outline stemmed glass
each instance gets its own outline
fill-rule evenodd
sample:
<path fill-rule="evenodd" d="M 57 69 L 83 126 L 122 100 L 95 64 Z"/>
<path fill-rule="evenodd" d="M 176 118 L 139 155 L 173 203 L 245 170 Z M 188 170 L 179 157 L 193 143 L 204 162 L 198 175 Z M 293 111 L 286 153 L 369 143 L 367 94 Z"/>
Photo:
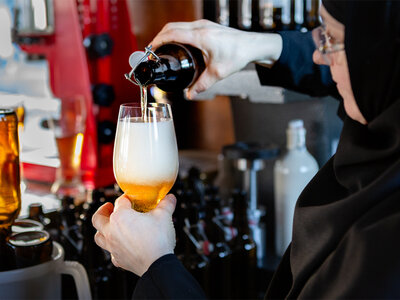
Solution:
<path fill-rule="evenodd" d="M 119 186 L 125 193 L 130 200 L 134 209 L 140 212 L 147 212 L 156 207 L 159 202 L 170 190 L 176 179 L 178 171 L 178 151 L 170 104 L 163 104 L 151 103 L 142 110 L 141 105 L 132 103 L 133 104 L 124 104 L 120 106 L 113 157 L 113 167 L 116 180 Z"/>
<path fill-rule="evenodd" d="M 58 115 L 49 119 L 49 125 L 54 131 L 60 162 L 60 166 L 57 171 L 56 179 L 51 188 L 51 192 L 61 199 L 67 195 L 76 199 L 84 198 L 86 190 L 81 180 L 81 158 L 84 135 L 86 116 L 86 111 L 84 106 L 83 97 L 78 97 L 63 98 L 61 102 L 61 109 Z"/>

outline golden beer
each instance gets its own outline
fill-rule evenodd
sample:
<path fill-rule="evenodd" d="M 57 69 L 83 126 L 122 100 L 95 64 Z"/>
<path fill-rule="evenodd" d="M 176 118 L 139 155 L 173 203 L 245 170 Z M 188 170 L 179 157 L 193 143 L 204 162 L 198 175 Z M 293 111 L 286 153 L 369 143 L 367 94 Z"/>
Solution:
<path fill-rule="evenodd" d="M 5 229 L 9 227 L 20 212 L 21 204 L 20 177 L 19 154 L 18 131 L 18 122 L 16 114 L 12 109 L 0 109 L 0 229 Z"/>
<path fill-rule="evenodd" d="M 78 133 L 68 136 L 60 137 L 56 137 L 57 148 L 58 148 L 61 167 L 62 177 L 66 180 L 71 180 L 77 176 L 79 176 L 81 162 L 81 158 L 84 133 Z"/>
<path fill-rule="evenodd" d="M 18 130 L 20 134 L 22 132 L 24 127 L 25 111 L 25 107 L 21 104 L 14 109 L 16 113 L 18 121 Z"/>
<path fill-rule="evenodd" d="M 176 179 L 178 171 L 178 154 L 177 145 L 172 117 L 168 105 L 152 104 L 155 105 L 152 113 L 152 107 L 147 107 L 146 117 L 142 116 L 141 107 L 127 106 L 122 105 L 120 111 L 120 115 L 117 127 L 114 149 L 113 167 L 116 180 L 118 184 L 130 200 L 134 209 L 140 212 L 146 212 L 155 208 L 161 199 L 165 197 L 172 187 Z"/>
<path fill-rule="evenodd" d="M 175 180 L 171 181 L 167 181 L 145 185 L 136 184 L 122 181 L 118 181 L 119 186 L 123 190 L 130 200 L 134 209 L 141 212 L 146 212 L 151 210 L 155 208 L 161 199 L 163 199 L 173 186 Z"/>
<path fill-rule="evenodd" d="M 51 192 L 60 199 L 68 196 L 73 198 L 77 201 L 83 201 L 86 196 L 86 189 L 81 179 L 81 160 L 86 118 L 86 112 L 83 98 L 79 96 L 66 97 L 61 100 L 61 110 L 49 118 L 49 127 L 53 129 L 58 151 L 60 164 L 56 174 L 56 180 L 51 187 Z"/>

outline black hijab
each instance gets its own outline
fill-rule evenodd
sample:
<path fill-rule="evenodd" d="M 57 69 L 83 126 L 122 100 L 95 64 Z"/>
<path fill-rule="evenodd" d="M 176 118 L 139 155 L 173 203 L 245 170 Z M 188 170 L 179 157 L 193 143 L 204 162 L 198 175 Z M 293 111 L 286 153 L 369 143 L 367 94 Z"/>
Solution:
<path fill-rule="evenodd" d="M 345 116 L 343 128 L 336 154 L 321 169 L 300 195 L 295 211 L 292 243 L 285 255 L 266 296 L 268 298 L 400 298 L 400 92 L 400 1 L 329 1 L 324 0 L 323 4 L 330 14 L 345 25 L 345 47 L 352 87 L 357 103 L 368 124 L 363 125 Z"/>
<path fill-rule="evenodd" d="M 345 120 L 341 138 L 334 163 L 337 179 L 341 184 L 353 192 L 363 188 L 400 158 L 400 1 L 322 1 L 328 10 L 334 6 L 343 8 L 334 10 L 333 16 L 339 12 L 345 16 L 345 46 L 352 87 L 357 104 L 368 123 L 367 127 L 350 120 Z"/>

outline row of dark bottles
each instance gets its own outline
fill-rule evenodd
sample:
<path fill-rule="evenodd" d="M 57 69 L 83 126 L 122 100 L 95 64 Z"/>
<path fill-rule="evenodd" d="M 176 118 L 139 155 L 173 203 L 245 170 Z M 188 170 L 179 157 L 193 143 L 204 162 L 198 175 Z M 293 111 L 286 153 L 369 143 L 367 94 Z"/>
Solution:
<path fill-rule="evenodd" d="M 228 203 L 222 203 L 217 188 L 209 181 L 204 179 L 198 169 L 192 168 L 187 177 L 182 180 L 178 179 L 171 192 L 176 195 L 178 200 L 176 209 L 173 216 L 177 240 L 175 253 L 187 269 L 198 281 L 210 299 L 260 299 L 265 291 L 266 279 L 258 277 L 256 245 L 252 238 L 248 219 L 247 202 L 247 195 L 240 190 L 233 190 Z M 44 214 L 40 205 L 31 205 L 29 218 L 41 222 L 50 234 L 53 240 L 59 242 L 65 249 L 66 259 L 80 262 L 87 271 L 91 288 L 93 299 L 123 299 L 130 298 L 138 277 L 131 273 L 117 268 L 112 265 L 110 254 L 96 245 L 93 239 L 96 231 L 91 222 L 92 217 L 99 207 L 106 202 L 114 202 L 121 192 L 113 187 L 94 190 L 88 202 L 76 203 L 73 198 L 64 197 L 60 210 Z M 67 276 L 63 276 L 63 298 L 67 299 L 77 297 L 73 281 Z M 260 289 L 260 279 L 263 284 Z"/>
<path fill-rule="evenodd" d="M 259 288 L 259 281 L 267 278 L 257 278 L 257 260 L 256 245 L 252 238 L 248 218 L 246 194 L 240 190 L 233 190 L 228 203 L 222 203 L 216 188 L 208 185 L 199 177 L 200 173 L 192 168 L 187 179 L 178 182 L 174 187 L 174 193 L 177 197 L 178 203 L 174 216 L 177 239 L 176 253 L 184 265 L 198 281 L 210 299 L 254 299 L 261 298 L 265 290 Z"/>
<path fill-rule="evenodd" d="M 204 17 L 218 23 L 227 26 L 244 30 L 255 31 L 263 31 L 294 30 L 310 30 L 320 25 L 318 11 L 321 0 L 204 0 Z"/>

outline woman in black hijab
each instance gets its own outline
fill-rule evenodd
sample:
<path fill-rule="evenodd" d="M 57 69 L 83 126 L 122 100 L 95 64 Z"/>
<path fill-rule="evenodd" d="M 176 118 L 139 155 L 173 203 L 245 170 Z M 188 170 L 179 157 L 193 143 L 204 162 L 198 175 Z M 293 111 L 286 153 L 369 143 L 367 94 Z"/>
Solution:
<path fill-rule="evenodd" d="M 298 199 L 294 219 L 293 239 L 278 268 L 267 292 L 266 298 L 400 298 L 400 152 L 400 1 L 328 1 L 324 0 L 321 14 L 326 26 L 313 30 L 313 37 L 317 50 L 310 35 L 293 32 L 261 36 L 237 31 L 203 21 L 190 23 L 175 23 L 168 25 L 152 42 L 155 46 L 172 41 L 192 44 L 203 51 L 208 68 L 199 80 L 189 91 L 189 97 L 209 87 L 216 81 L 244 67 L 250 60 L 270 67 L 256 67 L 262 83 L 282 86 L 315 95 L 340 94 L 343 106 L 339 111 L 343 121 L 343 128 L 337 152 L 321 169 L 304 190 Z M 124 196 L 118 199 L 115 208 L 110 204 L 103 206 L 94 217 L 93 222 L 97 229 L 96 242 L 113 254 L 113 263 L 142 276 L 134 293 L 141 298 L 200 298 L 204 296 L 198 286 L 173 255 L 174 241 L 171 235 L 171 216 L 177 199 L 168 195 L 150 214 L 139 214 L 130 209 L 130 202 Z M 265 38 L 274 45 L 259 44 L 269 54 L 262 57 L 252 45 L 253 40 L 259 42 Z M 217 37 L 214 47 L 211 32 Z M 247 52 L 240 51 L 244 45 L 249 47 Z M 237 48 L 230 47 L 236 38 Z M 315 64 L 310 61 L 312 51 Z"/>
<path fill-rule="evenodd" d="M 342 115 L 344 124 L 337 152 L 308 185 L 298 199 L 294 220 L 293 240 L 270 286 L 267 298 L 400 298 L 400 242 L 398 238 L 400 230 L 400 6 L 398 1 L 323 1 L 328 20 L 331 16 L 345 25 L 344 40 L 345 52 L 332 52 L 330 65 L 333 78 L 339 84 L 346 85 L 339 78 L 335 78 L 335 67 L 347 60 L 351 86 L 337 86 L 344 100 L 344 105 L 354 103 L 357 107 L 346 109 L 347 115 Z M 316 52 L 313 60 L 320 62 L 321 54 Z"/>

